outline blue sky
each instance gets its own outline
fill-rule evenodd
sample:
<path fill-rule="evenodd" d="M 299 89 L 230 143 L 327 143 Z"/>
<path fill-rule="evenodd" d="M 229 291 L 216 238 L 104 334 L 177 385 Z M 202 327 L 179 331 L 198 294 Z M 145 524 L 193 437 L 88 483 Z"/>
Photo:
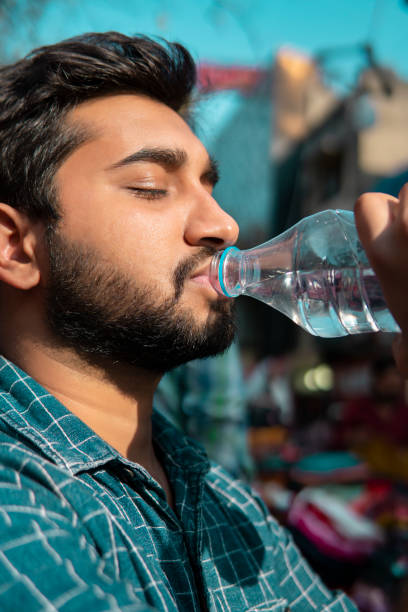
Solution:
<path fill-rule="evenodd" d="M 45 14 L 35 26 L 35 40 L 24 31 L 24 25 L 10 32 L 10 49 L 21 54 L 29 51 L 33 45 L 51 42 L 86 31 L 116 29 L 125 33 L 139 32 L 162 36 L 185 43 L 197 60 L 207 60 L 233 64 L 267 64 L 281 45 L 286 44 L 313 54 L 325 48 L 344 47 L 346 53 L 334 55 L 330 67 L 337 72 L 341 80 L 352 81 L 354 72 L 362 58 L 352 46 L 371 41 L 381 62 L 392 67 L 408 80 L 408 5 L 402 0 L 51 0 Z"/>

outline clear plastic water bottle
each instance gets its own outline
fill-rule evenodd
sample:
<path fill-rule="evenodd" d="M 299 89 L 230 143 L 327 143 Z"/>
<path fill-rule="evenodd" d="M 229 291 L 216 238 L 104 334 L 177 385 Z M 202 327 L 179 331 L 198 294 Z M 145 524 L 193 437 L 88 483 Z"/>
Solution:
<path fill-rule="evenodd" d="M 229 297 L 245 295 L 261 300 L 286 315 L 309 333 L 323 337 L 336 337 L 366 332 L 399 332 L 399 328 L 387 307 L 378 281 L 369 263 L 358 237 L 352 211 L 327 210 L 305 218 L 280 235 L 261 245 L 248 250 L 240 250 L 235 247 L 230 247 L 215 255 L 212 262 L 210 276 L 213 286 L 219 293 Z"/>

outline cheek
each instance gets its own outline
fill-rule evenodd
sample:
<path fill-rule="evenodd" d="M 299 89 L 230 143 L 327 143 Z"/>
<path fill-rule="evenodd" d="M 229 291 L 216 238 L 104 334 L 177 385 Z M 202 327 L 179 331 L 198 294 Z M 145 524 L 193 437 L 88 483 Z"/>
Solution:
<path fill-rule="evenodd" d="M 110 220 L 106 225 L 101 222 L 98 231 L 98 242 L 103 251 L 107 255 L 123 269 L 139 279 L 143 279 L 147 282 L 158 281 L 167 284 L 171 281 L 174 270 L 181 258 L 180 244 L 180 237 L 175 230 L 170 220 L 162 214 L 154 213 L 146 214 L 139 210 L 127 215 L 117 215 L 114 220 Z"/>
<path fill-rule="evenodd" d="M 117 265 L 123 270 L 142 279 L 158 279 L 166 283 L 172 275 L 184 252 L 184 222 L 182 210 L 170 206 L 166 207 L 155 202 L 145 201 L 131 197 L 126 193 L 111 186 L 96 184 L 88 185 L 86 189 L 67 192 L 63 200 L 64 232 L 68 238 L 87 244 L 99 252 L 102 257 Z"/>

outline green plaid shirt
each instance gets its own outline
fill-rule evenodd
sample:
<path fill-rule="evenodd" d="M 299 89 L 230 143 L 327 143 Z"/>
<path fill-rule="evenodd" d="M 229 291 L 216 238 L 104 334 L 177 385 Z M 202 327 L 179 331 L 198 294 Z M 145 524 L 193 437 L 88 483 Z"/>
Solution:
<path fill-rule="evenodd" d="M 141 466 L 125 459 L 32 379 L 4 358 L 0 358 L 0 606 L 1 612 L 30 611 L 177 611 L 302 611 L 322 610 L 334 612 L 357 610 L 344 594 L 329 592 L 304 561 L 288 535 L 269 514 L 262 502 L 248 487 L 233 479 L 220 467 L 210 465 L 202 449 L 180 433 L 160 415 L 154 414 L 154 442 L 165 466 L 174 492 L 175 511 L 168 506 L 162 489 Z"/>

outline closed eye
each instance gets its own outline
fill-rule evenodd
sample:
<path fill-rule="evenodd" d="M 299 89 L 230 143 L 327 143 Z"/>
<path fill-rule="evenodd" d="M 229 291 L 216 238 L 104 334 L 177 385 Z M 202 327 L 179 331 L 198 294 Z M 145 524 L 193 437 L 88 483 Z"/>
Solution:
<path fill-rule="evenodd" d="M 148 188 L 132 187 L 127 188 L 138 197 L 141 197 L 147 199 L 157 199 L 163 197 L 167 195 L 167 191 L 163 189 Z"/>
<path fill-rule="evenodd" d="M 216 161 L 211 157 L 209 161 L 209 166 L 205 173 L 202 175 L 201 180 L 212 187 L 216 187 L 215 186 L 219 180 L 219 174 L 218 165 Z"/>

